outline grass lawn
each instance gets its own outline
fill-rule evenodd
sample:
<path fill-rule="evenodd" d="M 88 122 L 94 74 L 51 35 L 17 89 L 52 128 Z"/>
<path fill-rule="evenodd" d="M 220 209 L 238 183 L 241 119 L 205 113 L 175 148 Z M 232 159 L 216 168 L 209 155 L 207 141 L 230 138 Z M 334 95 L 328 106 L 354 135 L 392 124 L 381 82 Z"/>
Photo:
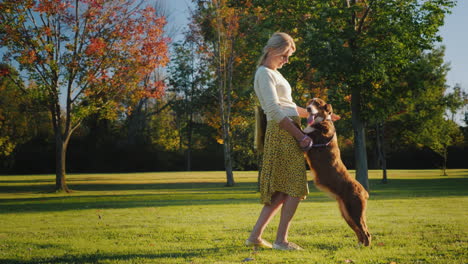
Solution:
<path fill-rule="evenodd" d="M 58 194 L 49 192 L 54 182 L 54 175 L 0 176 L 0 263 L 242 263 L 404 263 L 468 263 L 468 170 L 448 170 L 449 176 L 440 176 L 440 170 L 422 170 L 410 171 L 390 170 L 388 185 L 380 184 L 380 171 L 370 171 L 370 197 L 367 214 L 369 229 L 373 236 L 372 246 L 367 248 L 357 246 L 355 235 L 340 216 L 336 202 L 310 184 L 310 195 L 300 205 L 291 227 L 289 239 L 304 247 L 304 252 L 285 252 L 273 250 L 254 250 L 243 245 L 261 209 L 256 190 L 256 172 L 235 172 L 236 187 L 231 188 L 223 187 L 225 176 L 224 172 L 183 172 L 161 173 L 105 174 L 74 174 L 68 176 L 69 187 L 75 191 L 70 194 Z M 279 217 L 276 216 L 265 232 L 264 238 L 273 241 Z"/>

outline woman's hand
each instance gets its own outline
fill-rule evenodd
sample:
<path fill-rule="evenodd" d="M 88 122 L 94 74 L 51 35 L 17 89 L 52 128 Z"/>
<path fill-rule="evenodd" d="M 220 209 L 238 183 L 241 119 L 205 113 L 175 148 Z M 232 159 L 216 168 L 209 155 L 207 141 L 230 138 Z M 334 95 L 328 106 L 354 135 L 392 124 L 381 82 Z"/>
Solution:
<path fill-rule="evenodd" d="M 302 139 L 298 141 L 300 147 L 302 151 L 306 152 L 312 148 L 313 143 L 312 139 L 308 136 L 304 134 L 304 135 Z"/>
<path fill-rule="evenodd" d="M 281 120 L 279 124 L 280 128 L 285 129 L 290 135 L 294 137 L 303 151 L 308 151 L 312 146 L 312 139 L 301 131 L 298 126 L 294 124 L 292 120 L 288 117 L 286 117 Z"/>

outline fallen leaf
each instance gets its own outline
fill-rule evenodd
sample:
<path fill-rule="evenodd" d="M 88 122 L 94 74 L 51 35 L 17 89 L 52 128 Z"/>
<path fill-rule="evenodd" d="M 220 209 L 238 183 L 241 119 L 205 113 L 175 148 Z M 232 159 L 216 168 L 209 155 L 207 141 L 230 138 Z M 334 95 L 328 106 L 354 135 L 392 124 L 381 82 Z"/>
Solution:
<path fill-rule="evenodd" d="M 346 263 L 354 263 L 354 261 L 350 259 L 346 259 L 345 262 Z"/>

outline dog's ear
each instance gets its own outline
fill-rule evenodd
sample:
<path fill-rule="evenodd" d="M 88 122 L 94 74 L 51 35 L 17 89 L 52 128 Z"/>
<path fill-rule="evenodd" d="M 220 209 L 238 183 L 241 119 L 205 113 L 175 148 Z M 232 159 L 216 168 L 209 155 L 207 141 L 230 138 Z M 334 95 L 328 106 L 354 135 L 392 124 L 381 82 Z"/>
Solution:
<path fill-rule="evenodd" d="M 327 104 L 324 106 L 324 110 L 328 112 L 330 114 L 332 114 L 333 110 L 331 104 Z"/>
<path fill-rule="evenodd" d="M 340 116 L 333 113 L 332 112 L 331 117 L 332 121 L 336 121 L 341 119 L 341 117 Z"/>

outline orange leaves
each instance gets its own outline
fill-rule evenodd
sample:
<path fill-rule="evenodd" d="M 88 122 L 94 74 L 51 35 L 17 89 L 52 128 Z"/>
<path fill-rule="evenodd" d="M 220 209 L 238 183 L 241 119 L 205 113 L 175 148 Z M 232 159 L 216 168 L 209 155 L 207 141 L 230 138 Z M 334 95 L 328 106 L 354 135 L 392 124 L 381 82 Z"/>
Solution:
<path fill-rule="evenodd" d="M 216 8 L 214 19 L 211 22 L 212 26 L 219 32 L 224 32 L 221 34 L 225 34 L 227 38 L 233 38 L 238 35 L 239 27 L 239 17 L 237 8 L 229 7 L 224 1 L 213 1 L 214 5 Z"/>
<path fill-rule="evenodd" d="M 23 64 L 33 64 L 37 59 L 37 55 L 35 51 L 33 50 L 24 50 L 21 55 L 21 56 L 18 57 L 18 61 Z"/>
<path fill-rule="evenodd" d="M 104 8 L 105 1 L 103 0 L 81 0 L 80 2 L 87 6 L 84 13 L 83 12 L 83 17 L 90 20 L 103 19 L 104 19 L 110 14 L 105 12 Z"/>
<path fill-rule="evenodd" d="M 344 101 L 345 101 L 349 103 L 351 103 L 351 95 L 348 95 L 344 97 Z"/>
<path fill-rule="evenodd" d="M 82 0 L 83 3 L 88 5 L 90 7 L 88 8 L 97 9 L 102 9 L 105 1 L 103 0 Z"/>
<path fill-rule="evenodd" d="M 166 22 L 163 17 L 157 17 L 154 8 L 148 7 L 137 12 L 132 16 L 128 17 L 123 23 L 117 23 L 112 34 L 116 38 L 115 46 L 116 50 L 124 52 L 128 55 L 128 60 L 132 62 L 138 62 L 143 75 L 147 74 L 159 66 L 164 66 L 168 61 L 167 53 L 168 49 L 167 44 L 170 40 L 163 36 L 163 29 Z M 119 19 L 119 17 L 115 17 L 114 19 Z"/>
<path fill-rule="evenodd" d="M 97 37 L 99 38 L 92 38 L 90 39 L 90 43 L 86 49 L 85 52 L 86 55 L 91 56 L 101 56 L 103 55 L 105 50 L 106 44 L 103 38 L 101 37 Z"/>
<path fill-rule="evenodd" d="M 146 87 L 144 92 L 143 95 L 146 98 L 161 98 L 164 94 L 165 90 L 165 86 L 164 82 L 160 81 L 156 81 L 151 83 Z"/>
<path fill-rule="evenodd" d="M 43 29 L 44 34 L 48 36 L 49 37 L 53 36 L 52 35 L 52 31 L 50 27 L 46 26 L 44 26 Z"/>
<path fill-rule="evenodd" d="M 45 13 L 49 15 L 57 14 L 61 14 L 67 11 L 65 10 L 71 6 L 71 5 L 69 1 L 57 0 L 40 0 L 36 2 L 38 3 L 37 4 L 33 10 L 40 13 Z"/>
<path fill-rule="evenodd" d="M 69 72 L 74 74 L 58 74 L 60 84 L 72 83 L 78 101 L 86 97 L 89 104 L 104 105 L 108 101 L 129 104 L 129 101 L 138 100 L 144 97 L 160 98 L 164 93 L 164 82 L 148 82 L 149 77 L 159 68 L 168 64 L 168 45 L 169 39 L 164 36 L 164 27 L 166 23 L 164 17 L 158 17 L 155 9 L 135 0 L 77 0 L 26 0 L 22 1 L 10 0 L 2 0 L 0 6 L 0 11 L 5 15 L 0 18 L 1 25 L 0 45 L 7 47 L 6 55 L 7 59 L 14 60 L 29 70 L 32 76 L 51 76 L 50 71 L 56 73 Z M 42 63 L 45 67 L 28 67 Z M 0 75 L 5 76 L 8 72 L 1 70 Z M 54 90 L 58 87 L 47 87 Z M 116 107 L 113 111 L 120 111 Z"/>

